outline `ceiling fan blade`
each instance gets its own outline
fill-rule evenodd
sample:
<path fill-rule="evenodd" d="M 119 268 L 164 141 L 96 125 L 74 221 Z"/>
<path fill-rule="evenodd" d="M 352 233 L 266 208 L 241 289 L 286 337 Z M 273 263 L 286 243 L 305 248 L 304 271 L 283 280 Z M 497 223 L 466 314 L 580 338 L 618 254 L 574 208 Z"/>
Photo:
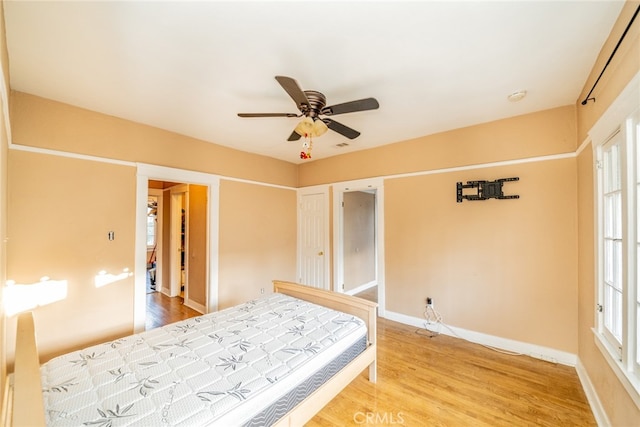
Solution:
<path fill-rule="evenodd" d="M 284 76 L 275 76 L 276 79 L 283 88 L 295 102 L 297 106 L 300 110 L 302 105 L 309 106 L 309 100 L 296 81 L 292 78 Z"/>
<path fill-rule="evenodd" d="M 334 105 L 325 107 L 321 110 L 321 114 L 328 115 L 333 115 L 361 111 L 371 110 L 379 108 L 379 102 L 374 98 L 367 98 L 358 100 Z"/>
<path fill-rule="evenodd" d="M 300 139 L 301 137 L 301 135 L 294 131 L 292 133 L 287 140 L 288 141 L 296 141 Z"/>
<path fill-rule="evenodd" d="M 328 118 L 322 118 L 321 120 L 326 124 L 328 128 L 350 139 L 356 139 L 361 133 L 340 123 Z"/>
<path fill-rule="evenodd" d="M 299 115 L 298 114 L 290 113 L 238 113 L 239 118 L 240 117 L 246 118 L 265 117 L 299 117 Z"/>

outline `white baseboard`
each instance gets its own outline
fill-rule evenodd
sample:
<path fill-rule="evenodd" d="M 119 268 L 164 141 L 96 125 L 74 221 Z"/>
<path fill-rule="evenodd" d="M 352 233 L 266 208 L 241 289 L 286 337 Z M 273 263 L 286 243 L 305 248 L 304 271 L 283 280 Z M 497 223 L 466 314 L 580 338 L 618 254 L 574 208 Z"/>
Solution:
<path fill-rule="evenodd" d="M 377 286 L 377 281 L 374 280 L 374 281 L 367 283 L 356 288 L 348 291 L 344 292 L 345 294 L 353 296 L 354 295 L 365 291 L 373 287 Z"/>
<path fill-rule="evenodd" d="M 188 299 L 184 299 L 184 305 L 202 314 L 206 314 L 206 307 L 202 304 L 197 303 L 192 300 Z"/>
<path fill-rule="evenodd" d="M 577 362 L 577 355 L 570 353 L 546 347 L 518 341 L 503 338 L 442 324 L 431 324 L 430 331 L 464 339 L 471 342 L 525 355 L 550 362 L 575 367 Z M 425 319 L 415 317 L 393 312 L 387 310 L 383 317 L 387 319 L 408 325 L 420 328 L 425 328 Z"/>
<path fill-rule="evenodd" d="M 611 425 L 604 409 L 584 366 L 578 357 L 575 368 L 582 386 L 597 424 L 600 427 L 608 427 Z"/>

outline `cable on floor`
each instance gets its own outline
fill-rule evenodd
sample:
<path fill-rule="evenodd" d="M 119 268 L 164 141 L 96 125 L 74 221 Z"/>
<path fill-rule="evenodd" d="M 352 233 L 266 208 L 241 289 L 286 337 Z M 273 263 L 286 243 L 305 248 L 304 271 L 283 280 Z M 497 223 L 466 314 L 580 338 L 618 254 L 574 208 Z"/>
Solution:
<path fill-rule="evenodd" d="M 440 335 L 441 327 L 444 327 L 452 333 L 452 335 L 458 338 L 471 343 L 480 345 L 486 348 L 502 354 L 514 356 L 521 356 L 525 354 L 521 353 L 504 350 L 491 346 L 475 342 L 461 336 L 448 325 L 444 323 L 442 315 L 437 311 L 435 309 L 432 304 L 428 304 L 424 312 L 425 321 L 425 327 L 416 329 L 415 333 L 422 336 L 426 336 L 432 338 Z M 427 327 L 427 325 L 437 325 L 438 329 L 437 332 Z M 427 334 L 423 331 L 429 332 Z"/>

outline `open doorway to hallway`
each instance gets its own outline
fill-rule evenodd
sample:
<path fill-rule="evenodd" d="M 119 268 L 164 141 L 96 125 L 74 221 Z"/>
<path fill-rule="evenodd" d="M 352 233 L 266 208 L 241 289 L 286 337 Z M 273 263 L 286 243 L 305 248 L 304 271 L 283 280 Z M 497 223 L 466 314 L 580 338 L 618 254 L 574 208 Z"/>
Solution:
<path fill-rule="evenodd" d="M 136 239 L 134 307 L 134 332 L 145 331 L 147 312 L 146 274 L 147 254 L 146 236 L 147 220 L 147 206 L 150 181 L 170 182 L 188 187 L 186 222 L 185 276 L 184 305 L 202 313 L 214 312 L 218 307 L 218 222 L 220 177 L 210 174 L 141 163 L 137 165 L 136 188 Z M 179 246 L 170 245 L 170 231 L 165 224 L 157 228 L 163 230 L 156 257 L 156 287 L 161 295 L 178 296 L 180 285 L 177 294 L 171 285 L 170 274 L 167 270 L 170 260 L 170 252 L 178 250 Z M 163 208 L 160 210 L 164 223 L 169 216 L 171 191 L 163 188 Z"/>
<path fill-rule="evenodd" d="M 159 326 L 169 319 L 178 318 L 206 312 L 207 237 L 207 200 L 208 188 L 204 186 L 170 181 L 148 180 L 147 249 L 146 255 L 147 281 L 145 328 L 148 329 Z"/>

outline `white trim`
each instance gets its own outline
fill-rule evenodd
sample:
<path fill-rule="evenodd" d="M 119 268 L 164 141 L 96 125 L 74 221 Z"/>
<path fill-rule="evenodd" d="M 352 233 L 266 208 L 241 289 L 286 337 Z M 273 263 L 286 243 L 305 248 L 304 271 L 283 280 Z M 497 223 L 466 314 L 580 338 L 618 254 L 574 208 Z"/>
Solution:
<path fill-rule="evenodd" d="M 578 357 L 575 369 L 582 386 L 597 424 L 600 427 L 607 427 L 611 425 L 596 391 L 584 366 Z"/>
<path fill-rule="evenodd" d="M 620 133 L 620 147 L 624 152 L 629 144 L 626 135 L 629 121 L 639 114 L 640 102 L 640 71 L 631 80 L 588 132 L 594 154 L 594 212 L 595 216 L 594 239 L 594 280 L 596 304 L 604 304 L 601 266 L 603 240 L 602 236 L 603 218 L 602 195 L 602 169 L 597 167 L 601 160 L 602 148 Z M 632 339 L 625 343 L 620 361 L 619 349 L 609 344 L 602 334 L 605 333 L 603 314 L 594 307 L 596 321 L 593 329 L 595 344 L 634 403 L 640 410 L 640 379 L 636 373 L 627 370 L 626 365 L 633 365 L 635 343 Z M 635 211 L 631 212 L 626 206 L 635 206 L 635 176 L 630 177 L 627 166 L 630 159 L 636 160 L 636 154 L 632 148 L 623 159 L 621 179 L 623 180 L 623 203 L 628 204 L 623 207 L 624 252 L 626 269 L 622 272 L 626 276 L 625 283 L 636 283 L 634 275 L 636 266 L 635 249 L 631 250 L 629 244 L 635 247 L 636 233 L 634 226 Z M 637 320 L 627 311 L 635 297 L 632 290 L 628 288 L 623 298 L 623 321 L 625 325 L 632 325 L 637 328 Z M 623 333 L 627 340 L 630 334 L 623 325 Z M 632 188 L 625 187 L 630 183 L 634 183 Z"/>
<path fill-rule="evenodd" d="M 225 180 L 243 183 L 258 185 L 275 188 L 281 189 L 292 190 L 297 190 L 299 187 L 294 187 L 276 184 L 261 182 L 245 179 L 227 176 L 221 176 L 220 177 Z"/>
<path fill-rule="evenodd" d="M 639 104 L 640 82 L 640 72 L 638 72 L 630 81 L 620 94 L 602 115 L 594 125 L 588 132 L 591 139 L 594 143 L 599 145 L 605 142 L 615 129 L 620 128 L 621 124 L 624 123 L 629 115 L 638 108 Z"/>
<path fill-rule="evenodd" d="M 351 191 L 366 191 L 375 190 L 376 236 L 376 281 L 378 288 L 378 315 L 384 317 L 386 311 L 385 286 L 385 260 L 384 221 L 385 216 L 384 201 L 384 180 L 381 178 L 366 179 L 333 183 L 333 221 L 334 285 L 334 290 L 343 291 L 340 285 L 344 278 L 343 251 L 343 214 L 342 205 L 344 192 Z"/>
<path fill-rule="evenodd" d="M 186 298 L 184 300 L 184 305 L 202 314 L 206 314 L 206 306 L 202 304 L 196 302 L 190 299 Z"/>
<path fill-rule="evenodd" d="M 8 144 L 9 148 L 12 144 L 12 134 L 10 116 L 9 101 L 9 97 L 7 89 L 9 88 L 9 82 L 4 74 L 4 71 L 2 67 L 0 67 L 0 75 L 2 79 L 0 83 L 0 93 L 3 110 L 3 115 L 5 123 L 5 130 Z"/>
<path fill-rule="evenodd" d="M 146 315 L 146 226 L 148 191 L 148 178 L 142 175 L 138 172 L 136 179 L 135 237 L 134 242 L 134 284 L 133 325 L 134 333 L 138 333 L 145 330 Z"/>
<path fill-rule="evenodd" d="M 574 367 L 577 362 L 577 355 L 575 354 L 547 347 L 514 340 L 463 329 L 451 326 L 441 327 L 434 325 L 432 332 L 440 333 L 454 337 L 463 339 L 474 343 L 521 354 L 526 355 L 549 362 L 561 364 Z M 387 311 L 384 317 L 390 320 L 419 328 L 425 328 L 425 319 L 406 315 L 399 313 Z"/>
<path fill-rule="evenodd" d="M 100 162 L 105 163 L 136 167 L 136 162 L 125 161 L 101 157 L 76 153 L 71 152 L 67 152 L 49 149 L 14 144 L 10 144 L 9 149 L 14 150 L 36 153 L 76 159 Z"/>
<path fill-rule="evenodd" d="M 576 158 L 577 152 L 571 152 L 565 153 L 510 160 L 455 167 L 428 170 L 406 173 L 384 175 L 362 180 L 338 182 L 327 184 L 332 186 L 347 184 L 361 181 L 380 180 L 384 180 L 420 176 L 456 172 L 506 166 L 531 163 Z M 299 187 L 298 189 L 309 188 L 313 187 Z"/>
<path fill-rule="evenodd" d="M 352 296 L 365 291 L 377 285 L 377 280 L 376 282 L 375 280 L 368 283 L 361 285 L 356 288 L 344 292 L 345 294 L 350 295 Z"/>
<path fill-rule="evenodd" d="M 576 156 L 579 156 L 586 147 L 592 142 L 590 138 L 586 138 L 578 148 L 576 151 Z"/>
<path fill-rule="evenodd" d="M 148 179 L 156 179 L 203 185 L 208 187 L 207 227 L 208 231 L 208 269 L 206 273 L 207 284 L 205 312 L 217 311 L 218 305 L 218 292 L 219 284 L 218 280 L 219 228 L 219 189 L 220 177 L 216 175 L 147 164 L 137 163 L 136 221 L 135 259 L 136 265 L 134 300 L 134 332 L 143 331 L 145 326 L 146 298 L 146 280 L 145 276 L 146 268 L 146 258 L 142 258 L 141 254 L 146 254 L 146 239 L 146 207 L 148 192 Z M 139 230 L 141 223 L 144 223 L 144 230 Z"/>
<path fill-rule="evenodd" d="M 147 166 L 191 172 L 195 174 L 201 174 L 218 177 L 220 179 L 257 185 L 276 188 L 292 190 L 298 190 L 298 187 L 294 187 L 251 180 L 216 174 L 211 173 L 194 171 L 141 163 L 130 161 L 120 160 L 103 157 L 63 151 L 23 145 L 9 143 L 9 149 L 50 155 L 106 163 L 122 165 L 136 167 L 143 164 Z"/>

